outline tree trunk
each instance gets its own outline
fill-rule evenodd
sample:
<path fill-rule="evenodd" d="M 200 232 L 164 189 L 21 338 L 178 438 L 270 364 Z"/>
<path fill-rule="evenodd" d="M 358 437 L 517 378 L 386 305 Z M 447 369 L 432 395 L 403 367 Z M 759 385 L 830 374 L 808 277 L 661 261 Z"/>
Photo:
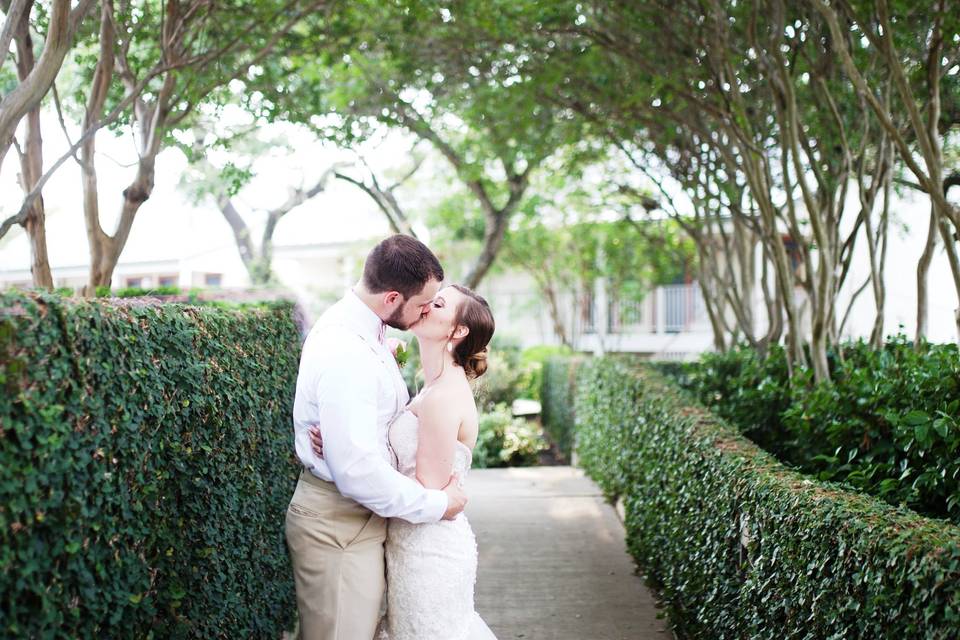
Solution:
<path fill-rule="evenodd" d="M 54 286 L 48 258 L 45 229 L 45 210 L 43 196 L 36 198 L 28 210 L 23 225 L 29 238 L 31 253 L 31 270 L 34 286 L 50 290 Z M 43 173 L 43 150 L 39 103 L 26 114 L 26 135 L 21 164 L 21 184 L 25 194 L 29 194 L 37 184 Z M 29 10 L 21 15 L 19 24 L 16 29 L 17 61 L 17 70 L 20 81 L 24 82 L 35 67 L 36 61 L 34 57 L 33 44 L 29 29 Z"/>
<path fill-rule="evenodd" d="M 488 217 L 484 235 L 484 244 L 480 253 L 464 279 L 465 286 L 472 289 L 476 289 L 494 262 L 504 238 L 511 211 L 501 210 Z"/>
<path fill-rule="evenodd" d="M 714 297 L 704 281 L 706 278 L 702 268 L 698 282 L 704 301 L 705 308 L 712 328 L 714 349 L 719 353 L 723 353 L 727 351 L 726 337 L 724 327 L 720 320 L 719 315 L 723 313 L 723 307 L 719 300 L 715 302 Z"/>
<path fill-rule="evenodd" d="M 277 224 L 282 217 L 294 207 L 290 207 L 271 211 L 268 215 L 261 241 L 259 264 L 257 271 L 257 278 L 254 284 L 260 284 L 265 285 L 272 281 L 273 277 L 272 270 L 273 238 Z"/>
<path fill-rule="evenodd" d="M 230 197 L 224 194 L 218 198 L 218 207 L 231 228 L 242 261 L 253 285 L 260 285 L 268 283 L 271 276 L 269 259 L 265 260 L 263 255 L 256 250 L 251 239 L 249 228 L 235 207 Z M 264 244 L 269 240 L 266 230 L 264 236 Z M 272 227 L 269 233 L 272 237 Z M 268 228 L 271 226 L 268 219 Z"/>
<path fill-rule="evenodd" d="M 99 259 L 91 262 L 91 267 L 87 291 L 95 292 L 98 287 L 110 287 L 112 283 L 112 276 L 129 235 L 133 220 L 143 203 L 150 197 L 154 184 L 154 173 L 156 156 L 159 151 L 159 143 L 139 160 L 136 178 L 123 192 L 120 220 L 113 236 L 102 235 L 96 242 L 96 249 L 91 246 L 91 255 L 97 255 Z"/>
<path fill-rule="evenodd" d="M 762 347 L 762 354 L 766 353 L 770 345 L 778 343 L 783 335 L 783 306 L 781 289 L 774 282 L 773 295 L 771 295 L 769 283 L 772 261 L 768 255 L 769 247 L 762 243 L 761 248 L 762 253 L 761 260 L 761 285 L 768 318 L 768 328 L 760 343 Z"/>
<path fill-rule="evenodd" d="M 29 238 L 31 257 L 31 270 L 34 287 L 53 290 L 53 281 L 48 254 L 45 229 L 45 207 L 43 198 L 39 197 L 32 204 L 23 225 Z M 25 193 L 29 193 L 36 185 L 43 172 L 42 143 L 39 109 L 34 109 L 27 114 L 27 129 L 25 153 L 22 163 L 22 177 Z"/>
<path fill-rule="evenodd" d="M 940 233 L 945 245 L 945 250 L 953 279 L 958 302 L 960 304 L 960 257 L 957 252 L 956 241 L 954 237 L 955 228 L 951 226 L 951 222 L 944 217 L 940 217 L 939 222 L 939 227 Z M 958 334 L 958 339 L 960 339 L 960 306 L 955 311 L 955 320 L 957 324 Z"/>
<path fill-rule="evenodd" d="M 918 262 L 917 271 L 917 315 L 915 335 L 915 348 L 919 350 L 922 340 L 926 338 L 928 330 L 928 275 L 937 242 L 938 234 L 937 212 L 935 207 L 931 204 L 930 218 L 927 238 L 924 249 Z"/>
<path fill-rule="evenodd" d="M 901 159 L 930 197 L 935 219 L 930 221 L 932 234 L 939 227 L 944 240 L 955 284 L 960 292 L 960 266 L 956 257 L 957 252 L 952 233 L 944 231 L 943 226 L 948 220 L 956 228 L 960 228 L 960 216 L 947 201 L 943 189 L 943 155 L 939 128 L 941 96 L 940 85 L 942 73 L 944 38 L 942 26 L 946 8 L 942 2 L 931 8 L 933 23 L 928 38 L 930 45 L 926 65 L 926 94 L 922 101 L 916 98 L 902 60 L 895 46 L 889 10 L 886 0 L 878 0 L 870 6 L 876 10 L 865 20 L 855 15 L 850 5 L 840 5 L 847 16 L 859 24 L 864 35 L 882 55 L 900 99 L 926 170 L 914 159 L 914 152 L 893 120 L 890 110 L 881 104 L 854 62 L 845 36 L 847 24 L 841 27 L 834 3 L 818 0 L 813 4 L 827 22 L 835 49 L 851 81 L 859 93 L 868 103 L 896 146 Z M 925 305 L 926 292 L 918 292 L 918 338 L 926 331 Z M 923 256 L 918 269 L 918 285 L 924 276 Z M 926 103 L 926 124 L 920 110 L 921 103 Z M 872 24 L 874 19 L 879 30 L 875 30 Z"/>
<path fill-rule="evenodd" d="M 540 282 L 540 288 L 547 302 L 548 308 L 552 322 L 554 331 L 563 346 L 573 348 L 561 315 L 556 293 L 555 288 L 546 282 Z"/>
<path fill-rule="evenodd" d="M 884 201 L 879 230 L 877 236 L 877 242 L 880 246 L 880 255 L 877 270 L 873 276 L 876 311 L 875 319 L 871 334 L 871 343 L 875 349 L 882 349 L 884 340 L 885 305 L 886 291 L 885 269 L 888 243 L 889 223 L 889 209 L 891 190 L 891 174 L 888 172 L 884 185 Z"/>
<path fill-rule="evenodd" d="M 103 230 L 100 222 L 99 209 L 98 178 L 95 164 L 96 150 L 96 133 L 83 140 L 80 149 L 81 179 L 84 217 L 90 253 L 91 274 L 83 294 L 90 297 L 96 295 L 96 285 L 103 283 L 104 279 L 101 274 L 101 265 L 109 248 L 109 238 Z M 115 36 L 112 18 L 112 2 L 105 0 L 101 3 L 100 50 L 85 111 L 83 126 L 84 131 L 91 129 L 99 119 L 104 107 L 113 73 L 115 60 L 113 50 L 113 44 Z"/>
<path fill-rule="evenodd" d="M 104 233 L 99 222 L 98 205 L 91 208 L 98 214 L 94 220 L 88 220 L 88 238 L 92 239 L 91 248 L 91 267 L 87 290 L 94 293 L 98 287 L 110 287 L 112 280 L 112 275 L 129 235 L 135 217 L 144 202 L 148 201 L 154 187 L 156 158 L 160 151 L 170 109 L 169 105 L 176 83 L 174 72 L 169 70 L 163 77 L 163 81 L 153 103 L 148 106 L 143 100 L 136 100 L 135 107 L 140 127 L 139 156 L 135 178 L 122 192 L 123 199 L 118 223 L 112 237 Z M 101 28 L 112 30 L 112 16 L 105 15 L 102 23 L 111 25 Z M 90 222 L 95 222 L 95 233 L 89 234 Z M 101 33 L 101 56 L 105 55 L 103 51 L 105 39 Z M 98 195 L 94 191 L 87 196 L 95 202 Z M 87 163 L 90 171 L 94 171 L 92 156 Z M 102 99 L 95 113 L 98 117 L 102 110 Z M 92 102 L 96 91 L 92 91 L 91 96 Z M 105 76 L 105 82 L 109 83 L 109 76 Z M 112 50 L 108 55 L 112 57 Z"/>

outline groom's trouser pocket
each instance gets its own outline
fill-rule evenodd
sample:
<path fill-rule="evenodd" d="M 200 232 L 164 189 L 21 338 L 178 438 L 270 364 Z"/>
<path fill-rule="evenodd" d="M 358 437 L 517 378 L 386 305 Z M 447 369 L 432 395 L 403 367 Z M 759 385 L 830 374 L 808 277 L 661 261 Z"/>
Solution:
<path fill-rule="evenodd" d="M 286 513 L 286 535 L 294 572 L 303 640 L 350 640 L 372 638 L 377 624 L 385 582 L 384 573 L 383 543 L 386 533 L 386 521 L 355 502 L 340 495 L 333 484 L 311 477 L 302 477 Z"/>

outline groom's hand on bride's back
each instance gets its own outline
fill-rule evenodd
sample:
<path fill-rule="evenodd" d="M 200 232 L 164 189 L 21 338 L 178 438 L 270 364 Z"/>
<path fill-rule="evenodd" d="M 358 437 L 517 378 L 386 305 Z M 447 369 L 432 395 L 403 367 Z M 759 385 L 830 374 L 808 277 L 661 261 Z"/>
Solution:
<path fill-rule="evenodd" d="M 443 517 L 444 520 L 452 520 L 463 511 L 467 501 L 467 497 L 461 488 L 460 483 L 460 478 L 454 473 L 443 490 L 448 496 L 448 507 Z"/>
<path fill-rule="evenodd" d="M 452 520 L 463 511 L 467 501 L 467 497 L 460 486 L 460 478 L 454 473 L 443 490 L 447 494 L 448 502 L 448 506 L 446 511 L 442 517 L 446 520 Z M 311 426 L 309 430 L 309 434 L 313 451 L 316 456 L 323 459 L 323 446 L 322 437 L 318 426 Z"/>

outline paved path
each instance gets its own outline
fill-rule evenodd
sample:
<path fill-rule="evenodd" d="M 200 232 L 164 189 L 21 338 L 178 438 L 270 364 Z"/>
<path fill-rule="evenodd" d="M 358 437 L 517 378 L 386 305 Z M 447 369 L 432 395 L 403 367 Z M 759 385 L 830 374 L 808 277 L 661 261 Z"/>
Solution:
<path fill-rule="evenodd" d="M 497 470 L 472 470 L 466 482 L 470 502 L 466 511 L 478 539 L 479 561 L 476 608 L 500 640 L 670 640 L 666 620 L 657 619 L 655 600 L 641 578 L 633 574 L 634 565 L 625 548 L 623 527 L 613 508 L 607 504 L 598 488 L 580 470 L 569 467 L 535 467 Z"/>

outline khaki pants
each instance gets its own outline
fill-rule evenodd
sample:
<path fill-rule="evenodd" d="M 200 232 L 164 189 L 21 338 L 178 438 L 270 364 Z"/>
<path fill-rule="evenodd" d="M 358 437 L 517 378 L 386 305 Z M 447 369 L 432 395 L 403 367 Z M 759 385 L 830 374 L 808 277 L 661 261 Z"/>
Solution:
<path fill-rule="evenodd" d="M 385 584 L 384 552 L 383 545 L 386 535 L 386 521 L 354 501 L 341 495 L 334 484 L 317 478 L 307 471 L 303 471 L 286 514 L 286 538 L 293 565 L 300 623 L 300 632 L 302 640 L 367 640 L 373 638 L 379 620 Z"/>

